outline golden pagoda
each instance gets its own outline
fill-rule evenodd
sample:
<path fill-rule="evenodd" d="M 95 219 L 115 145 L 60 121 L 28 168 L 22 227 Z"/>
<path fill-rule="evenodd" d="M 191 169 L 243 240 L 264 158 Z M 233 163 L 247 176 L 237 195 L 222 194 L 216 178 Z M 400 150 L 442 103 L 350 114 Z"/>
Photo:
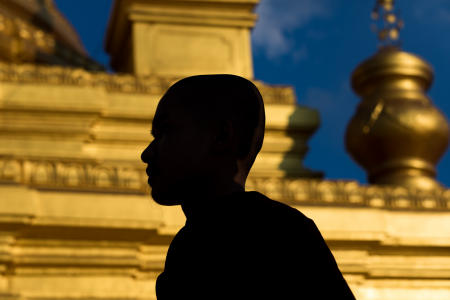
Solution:
<path fill-rule="evenodd" d="M 112 75 L 88 57 L 75 31 L 50 0 L 0 1 L 0 204 L 0 299 L 43 300 L 69 299 L 74 300 L 155 299 L 155 280 L 163 268 L 166 252 L 173 236 L 186 221 L 180 207 L 160 207 L 150 199 L 144 167 L 139 158 L 150 137 L 148 132 L 157 103 L 170 84 L 182 77 L 202 73 L 233 73 L 253 80 L 262 92 L 265 102 L 267 119 L 265 142 L 247 183 L 247 190 L 254 189 L 300 210 L 315 221 L 327 241 L 346 279 L 358 299 L 450 299 L 450 191 L 434 180 L 435 166 L 448 145 L 448 123 L 425 94 L 432 81 L 431 67 L 417 56 L 401 51 L 394 43 L 398 21 L 393 13 L 393 0 L 378 0 L 376 10 L 379 16 L 395 20 L 379 30 L 382 43 L 389 40 L 374 56 L 360 65 L 353 74 L 352 85 L 362 100 L 348 128 L 346 139 L 349 152 L 367 171 L 370 184 L 362 185 L 354 181 L 334 181 L 322 179 L 322 173 L 303 167 L 303 159 L 308 150 L 307 140 L 319 126 L 318 111 L 298 105 L 292 87 L 268 85 L 253 78 L 250 33 L 256 19 L 254 9 L 260 0 L 114 0 L 104 46 L 111 56 Z"/>

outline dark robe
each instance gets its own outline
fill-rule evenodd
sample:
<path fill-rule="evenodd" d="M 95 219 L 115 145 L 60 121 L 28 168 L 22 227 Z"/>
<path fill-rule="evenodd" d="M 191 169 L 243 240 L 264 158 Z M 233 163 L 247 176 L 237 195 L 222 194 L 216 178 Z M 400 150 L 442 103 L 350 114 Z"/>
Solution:
<path fill-rule="evenodd" d="M 297 210 L 286 205 L 272 200 L 257 192 L 241 192 L 203 203 L 199 203 L 188 209 L 183 208 L 187 217 L 186 225 L 175 236 L 168 250 L 164 271 L 159 275 L 156 285 L 157 300 L 177 299 L 355 299 L 342 275 L 333 256 L 313 221 Z"/>

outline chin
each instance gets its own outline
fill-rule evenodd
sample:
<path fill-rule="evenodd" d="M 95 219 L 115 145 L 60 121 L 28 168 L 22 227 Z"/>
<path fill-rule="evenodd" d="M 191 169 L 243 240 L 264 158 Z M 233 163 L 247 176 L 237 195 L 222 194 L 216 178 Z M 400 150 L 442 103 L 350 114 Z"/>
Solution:
<path fill-rule="evenodd" d="M 152 190 L 151 195 L 154 201 L 160 205 L 169 206 L 181 205 L 181 200 L 177 197 L 171 196 L 167 194 L 161 193 L 158 192 L 153 189 Z M 178 200 L 173 200 L 176 199 Z"/>

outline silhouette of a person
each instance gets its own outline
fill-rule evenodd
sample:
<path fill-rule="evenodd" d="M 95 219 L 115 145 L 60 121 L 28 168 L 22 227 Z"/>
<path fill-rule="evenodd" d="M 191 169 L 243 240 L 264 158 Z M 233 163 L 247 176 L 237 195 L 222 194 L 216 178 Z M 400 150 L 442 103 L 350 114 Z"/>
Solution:
<path fill-rule="evenodd" d="M 171 299 L 355 299 L 337 266 L 334 258 L 313 221 L 297 210 L 279 202 L 274 201 L 257 192 L 245 192 L 246 178 L 263 142 L 265 122 L 264 104 L 261 95 L 255 85 L 246 79 L 232 75 L 201 75 L 182 79 L 170 87 L 159 103 L 153 120 L 152 129 L 154 139 L 141 155 L 142 160 L 148 164 L 147 173 L 153 199 L 161 205 L 181 205 L 186 217 L 186 224 L 175 236 L 168 250 L 164 270 L 159 276 L 156 283 L 156 292 L 158 300 Z"/>

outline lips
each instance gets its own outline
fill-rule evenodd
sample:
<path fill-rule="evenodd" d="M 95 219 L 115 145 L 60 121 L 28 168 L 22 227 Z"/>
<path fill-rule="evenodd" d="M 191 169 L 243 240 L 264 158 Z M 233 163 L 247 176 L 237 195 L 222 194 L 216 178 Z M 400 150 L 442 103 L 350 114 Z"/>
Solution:
<path fill-rule="evenodd" d="M 148 182 L 151 186 L 151 181 L 152 183 L 158 174 L 157 169 L 153 167 L 154 168 L 147 167 L 146 169 L 146 173 L 148 176 Z"/>

